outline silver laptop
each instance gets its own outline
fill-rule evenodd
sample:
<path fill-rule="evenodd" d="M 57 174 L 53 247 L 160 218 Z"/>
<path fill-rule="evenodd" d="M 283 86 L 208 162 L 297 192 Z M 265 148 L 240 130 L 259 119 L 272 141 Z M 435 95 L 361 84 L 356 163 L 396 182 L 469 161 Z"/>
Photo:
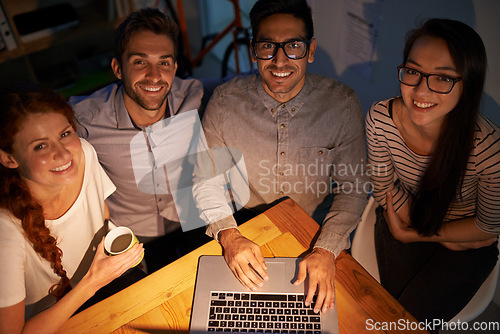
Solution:
<path fill-rule="evenodd" d="M 304 284 L 296 286 L 292 284 L 295 280 L 298 270 L 298 264 L 301 259 L 295 258 L 266 258 L 267 271 L 269 278 L 255 293 L 242 286 L 233 275 L 222 256 L 201 256 L 199 261 L 190 324 L 190 333 L 194 334 L 205 333 L 247 333 L 334 334 L 339 332 L 338 327 L 337 308 L 331 309 L 324 313 L 316 314 L 311 306 L 307 307 L 303 304 L 305 291 Z"/>

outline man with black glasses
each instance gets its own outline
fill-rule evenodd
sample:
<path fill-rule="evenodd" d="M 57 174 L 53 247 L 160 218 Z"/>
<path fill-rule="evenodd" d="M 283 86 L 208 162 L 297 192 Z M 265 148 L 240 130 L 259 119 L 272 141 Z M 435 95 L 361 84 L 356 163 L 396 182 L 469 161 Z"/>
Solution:
<path fill-rule="evenodd" d="M 235 162 L 241 160 L 234 154 L 241 153 L 246 166 L 250 195 L 244 209 L 234 216 L 240 216 L 249 211 L 260 212 L 282 197 L 290 197 L 296 202 L 323 227 L 312 251 L 300 262 L 297 283 L 303 282 L 309 274 L 309 288 L 305 302 L 310 305 L 316 292 L 315 313 L 334 306 L 335 257 L 343 250 L 350 247 L 349 236 L 359 221 L 366 202 L 365 148 L 362 111 L 358 98 L 352 89 L 332 79 L 306 73 L 307 63 L 314 60 L 316 41 L 313 37 L 313 26 L 311 10 L 305 0 L 258 0 L 251 11 L 253 61 L 257 63 L 259 74 L 235 79 L 217 88 L 209 103 L 203 120 L 203 124 L 209 147 L 214 151 L 227 150 Z M 203 181 L 195 186 L 194 194 L 203 219 L 209 224 L 206 232 L 221 243 L 227 263 L 242 284 L 253 290 L 268 278 L 264 259 L 259 247 L 241 235 L 231 208 L 225 199 L 223 186 Z"/>

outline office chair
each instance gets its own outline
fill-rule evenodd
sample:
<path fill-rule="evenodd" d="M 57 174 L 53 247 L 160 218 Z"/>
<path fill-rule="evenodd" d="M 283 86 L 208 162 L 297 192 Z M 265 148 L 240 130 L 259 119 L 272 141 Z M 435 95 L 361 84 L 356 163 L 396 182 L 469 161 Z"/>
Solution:
<path fill-rule="evenodd" d="M 375 248 L 374 228 L 376 220 L 376 210 L 378 203 L 373 196 L 370 196 L 367 206 L 365 208 L 361 217 L 361 221 L 358 226 L 355 233 L 352 244 L 351 251 L 352 256 L 380 283 L 380 280 Z"/>
<path fill-rule="evenodd" d="M 498 284 L 500 289 L 499 275 L 500 257 L 495 267 L 471 300 L 469 302 L 450 322 L 456 322 L 459 320 L 462 322 L 467 322 L 472 320 L 479 316 L 488 306 L 492 300 L 494 296 Z M 500 250 L 500 241 L 498 244 L 499 252 Z"/>
<path fill-rule="evenodd" d="M 380 283 L 380 278 L 376 256 L 374 232 L 374 228 L 376 220 L 376 214 L 375 210 L 378 204 L 372 195 L 361 217 L 361 221 L 357 228 L 353 239 L 351 251 L 352 256 Z M 467 322 L 472 320 L 481 314 L 488 306 L 493 298 L 498 283 L 500 289 L 499 273 L 500 261 L 500 256 L 495 267 L 471 300 L 450 322 L 456 322 L 459 320 L 462 322 Z M 500 241 L 498 245 L 500 251 Z"/>

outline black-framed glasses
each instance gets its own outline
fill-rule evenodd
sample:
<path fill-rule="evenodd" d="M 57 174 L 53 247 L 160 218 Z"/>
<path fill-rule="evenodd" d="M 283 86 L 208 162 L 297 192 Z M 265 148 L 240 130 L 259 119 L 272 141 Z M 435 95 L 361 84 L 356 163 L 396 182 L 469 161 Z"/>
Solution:
<path fill-rule="evenodd" d="M 460 77 L 452 77 L 444 75 L 438 74 L 434 74 L 424 73 L 415 69 L 401 65 L 397 67 L 398 69 L 398 73 L 399 81 L 404 84 L 410 86 L 418 86 L 424 76 L 427 80 L 427 85 L 429 89 L 434 92 L 442 94 L 446 94 L 450 93 L 456 83 L 463 79 Z"/>
<path fill-rule="evenodd" d="M 309 45 L 311 44 L 311 40 L 297 40 L 293 41 L 288 41 L 279 43 L 268 41 L 259 41 L 251 42 L 254 50 L 255 57 L 262 60 L 269 60 L 274 58 L 279 48 L 283 50 L 285 55 L 289 58 L 293 60 L 301 59 L 305 57 L 309 49 Z"/>

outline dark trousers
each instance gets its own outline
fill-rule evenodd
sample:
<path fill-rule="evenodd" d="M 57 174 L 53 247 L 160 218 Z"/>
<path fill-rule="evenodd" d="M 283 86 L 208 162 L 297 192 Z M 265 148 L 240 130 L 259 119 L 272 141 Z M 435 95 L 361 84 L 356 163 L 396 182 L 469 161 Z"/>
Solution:
<path fill-rule="evenodd" d="M 381 282 L 385 289 L 403 305 L 418 321 L 437 319 L 449 321 L 464 308 L 474 295 L 495 266 L 498 258 L 498 252 L 497 243 L 484 248 L 461 251 L 452 251 L 438 243 L 401 243 L 392 236 L 383 215 L 383 210 L 380 206 L 377 210 L 377 219 L 375 227 L 375 239 L 377 258 Z"/>
<path fill-rule="evenodd" d="M 202 227 L 200 228 L 184 232 L 180 229 L 179 229 L 164 236 L 159 237 L 151 241 L 144 243 L 145 254 L 145 258 L 148 274 L 150 274 L 160 269 L 204 244 L 212 239 L 205 234 L 206 228 Z"/>

